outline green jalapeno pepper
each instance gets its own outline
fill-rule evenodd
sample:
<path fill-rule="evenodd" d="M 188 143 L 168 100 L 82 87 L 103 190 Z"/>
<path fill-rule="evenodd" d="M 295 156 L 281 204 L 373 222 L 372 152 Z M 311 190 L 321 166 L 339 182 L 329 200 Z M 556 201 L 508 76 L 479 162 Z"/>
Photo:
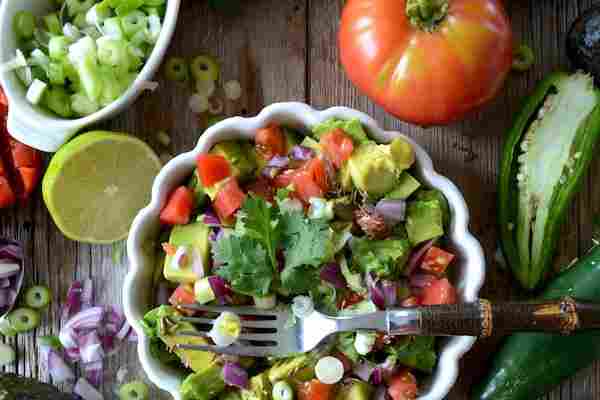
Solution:
<path fill-rule="evenodd" d="M 580 72 L 574 74 L 554 73 L 542 81 L 526 101 L 507 137 L 500 169 L 498 214 L 503 252 L 515 276 L 525 289 L 535 289 L 549 274 L 559 235 L 560 227 L 565 218 L 568 207 L 594 154 L 594 145 L 600 135 L 600 91 L 594 88 L 592 77 Z"/>

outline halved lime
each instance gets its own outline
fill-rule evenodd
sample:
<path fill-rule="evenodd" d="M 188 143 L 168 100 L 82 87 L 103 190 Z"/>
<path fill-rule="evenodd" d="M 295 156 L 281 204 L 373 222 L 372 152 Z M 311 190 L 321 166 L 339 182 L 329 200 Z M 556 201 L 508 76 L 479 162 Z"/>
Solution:
<path fill-rule="evenodd" d="M 53 157 L 44 177 L 42 185 L 44 201 L 55 223 L 64 235 L 73 240 L 82 242 L 100 244 L 111 243 L 124 239 L 137 212 L 150 202 L 152 182 L 161 168 L 161 162 L 152 149 L 144 142 L 128 134 L 99 131 L 95 131 L 80 135 L 62 147 Z"/>

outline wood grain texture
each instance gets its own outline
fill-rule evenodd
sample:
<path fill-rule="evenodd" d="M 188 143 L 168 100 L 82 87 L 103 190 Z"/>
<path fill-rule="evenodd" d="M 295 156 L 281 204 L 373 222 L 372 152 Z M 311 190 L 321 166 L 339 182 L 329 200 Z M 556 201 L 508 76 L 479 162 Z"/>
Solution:
<path fill-rule="evenodd" d="M 225 105 L 229 113 L 254 114 L 263 106 L 277 101 L 294 100 L 307 101 L 320 108 L 335 105 L 349 106 L 369 113 L 386 128 L 399 130 L 409 135 L 425 147 L 433 157 L 437 169 L 450 178 L 462 189 L 471 210 L 473 231 L 483 244 L 488 261 L 487 278 L 482 296 L 494 300 L 518 299 L 524 296 L 510 284 L 511 277 L 494 262 L 497 239 L 495 214 L 497 170 L 503 137 L 522 98 L 531 91 L 537 81 L 551 70 L 568 67 L 563 44 L 567 27 L 577 14 L 592 4 L 592 0 L 505 0 L 512 21 L 516 39 L 529 44 L 536 54 L 536 66 L 528 73 L 511 75 L 503 91 L 490 105 L 467 121 L 447 127 L 424 129 L 404 124 L 391 117 L 361 94 L 348 82 L 339 61 L 336 36 L 343 0 L 245 0 L 240 16 L 225 16 L 208 9 L 205 0 L 187 1 L 183 2 L 177 30 L 168 55 L 190 57 L 200 54 L 212 54 L 222 61 L 223 80 L 239 79 L 247 91 L 240 102 Z M 67 240 L 57 230 L 46 211 L 39 191 L 27 205 L 18 209 L 0 211 L 0 235 L 23 241 L 26 245 L 27 282 L 47 284 L 53 289 L 53 302 L 40 327 L 32 334 L 8 340 L 18 350 L 18 363 L 6 370 L 47 380 L 49 375 L 39 367 L 36 336 L 56 333 L 59 329 L 59 304 L 72 280 L 91 276 L 97 284 L 96 301 L 100 303 L 115 303 L 121 299 L 121 283 L 126 271 L 126 264 L 112 265 L 112 247 L 78 244 Z M 158 92 L 141 97 L 129 111 L 100 127 L 133 133 L 147 140 L 153 147 L 158 148 L 154 135 L 159 129 L 169 132 L 173 139 L 170 149 L 161 151 L 174 154 L 191 149 L 201 134 L 201 123 L 188 111 L 187 102 L 191 89 L 165 82 L 160 72 L 157 77 L 161 85 Z M 574 203 L 563 230 L 558 265 L 563 264 L 585 251 L 591 243 L 591 217 L 600 211 L 600 191 L 593 185 L 600 173 L 600 160 L 595 160 L 581 192 Z M 466 400 L 470 385 L 479 378 L 500 340 L 494 338 L 480 341 L 464 360 L 459 381 L 448 398 Z M 547 399 L 578 400 L 600 399 L 600 363 L 596 363 L 556 389 Z M 103 387 L 106 398 L 112 399 L 112 380 L 118 367 L 124 365 L 135 371 L 139 369 L 134 347 L 130 346 L 108 361 L 106 370 L 107 384 Z M 168 395 L 154 392 L 151 399 L 169 399 Z"/>

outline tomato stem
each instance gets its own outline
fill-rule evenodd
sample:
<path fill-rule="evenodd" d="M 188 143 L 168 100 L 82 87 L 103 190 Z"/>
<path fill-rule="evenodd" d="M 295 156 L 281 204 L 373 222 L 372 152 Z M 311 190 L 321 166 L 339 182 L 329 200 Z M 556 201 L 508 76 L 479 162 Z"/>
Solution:
<path fill-rule="evenodd" d="M 406 5 L 406 14 L 411 24 L 417 28 L 429 32 L 434 32 L 447 15 L 449 5 L 447 0 L 407 0 Z"/>

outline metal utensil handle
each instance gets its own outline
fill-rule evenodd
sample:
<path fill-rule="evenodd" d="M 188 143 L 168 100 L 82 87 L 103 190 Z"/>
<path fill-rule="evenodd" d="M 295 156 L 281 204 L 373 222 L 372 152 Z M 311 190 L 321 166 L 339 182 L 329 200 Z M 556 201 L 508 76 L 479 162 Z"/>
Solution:
<path fill-rule="evenodd" d="M 568 335 L 574 331 L 582 329 L 600 329 L 600 304 L 578 302 L 568 296 L 560 299 L 534 302 L 519 302 L 493 303 L 482 299 L 474 303 L 428 306 L 415 309 L 419 317 L 419 334 L 440 336 L 449 335 L 461 335 L 487 337 L 493 333 L 498 334 L 522 331 L 556 332 Z M 389 314 L 389 330 L 391 334 L 404 334 L 401 329 L 402 321 L 394 322 L 394 311 Z"/>

